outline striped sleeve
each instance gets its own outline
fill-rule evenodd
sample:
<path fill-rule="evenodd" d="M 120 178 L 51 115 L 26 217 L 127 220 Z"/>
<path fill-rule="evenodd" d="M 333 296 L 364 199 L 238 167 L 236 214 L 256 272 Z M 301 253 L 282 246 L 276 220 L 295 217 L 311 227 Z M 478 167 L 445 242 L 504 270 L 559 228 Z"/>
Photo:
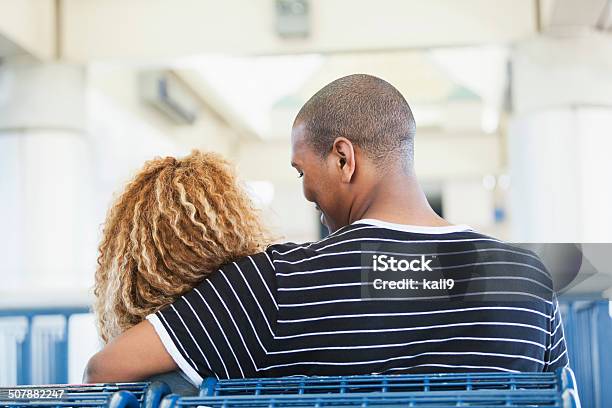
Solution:
<path fill-rule="evenodd" d="M 556 295 L 553 296 L 552 314 L 550 320 L 550 331 L 548 337 L 548 343 L 546 353 L 546 364 L 543 371 L 554 371 L 559 368 L 569 365 L 569 361 L 567 353 L 566 343 L 564 335 L 563 324 L 558 302 Z"/>
<path fill-rule="evenodd" d="M 199 284 L 172 304 L 147 317 L 154 327 L 165 347 L 180 368 L 191 380 L 195 385 L 199 385 L 204 377 L 213 375 L 219 378 L 238 378 L 253 377 L 261 366 L 273 339 L 277 312 L 275 276 L 271 261 L 266 253 L 259 253 L 226 265 Z"/>

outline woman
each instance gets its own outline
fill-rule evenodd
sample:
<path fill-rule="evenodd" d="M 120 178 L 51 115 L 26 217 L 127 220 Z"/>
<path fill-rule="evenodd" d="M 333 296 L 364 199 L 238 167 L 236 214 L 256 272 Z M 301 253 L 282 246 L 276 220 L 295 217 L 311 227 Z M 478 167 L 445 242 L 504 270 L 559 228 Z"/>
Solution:
<path fill-rule="evenodd" d="M 246 193 L 239 185 L 230 165 L 217 154 L 194 151 L 183 159 L 159 158 L 147 162 L 112 205 L 107 216 L 100 245 L 94 292 L 96 297 L 94 309 L 101 338 L 106 343 L 158 310 L 174 301 L 224 264 L 239 258 L 262 251 L 271 241 Z"/>

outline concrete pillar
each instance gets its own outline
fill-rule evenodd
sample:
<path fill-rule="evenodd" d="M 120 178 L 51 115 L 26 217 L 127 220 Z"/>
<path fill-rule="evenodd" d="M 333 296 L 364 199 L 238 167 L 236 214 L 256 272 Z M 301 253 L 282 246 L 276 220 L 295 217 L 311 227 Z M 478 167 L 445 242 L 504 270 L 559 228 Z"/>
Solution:
<path fill-rule="evenodd" d="M 509 160 L 511 180 L 511 209 L 512 239 L 520 241 L 549 242 L 610 242 L 612 238 L 612 163 L 610 156 L 612 146 L 612 45 L 610 37 L 592 32 L 578 36 L 561 38 L 541 37 L 526 41 L 516 46 L 512 58 L 512 116 L 509 127 Z"/>
<path fill-rule="evenodd" d="M 59 64 L 43 64 L 21 61 L 8 61 L 0 65 L 0 256 L 0 292 L 22 289 L 46 291 L 90 285 L 95 258 L 96 227 L 92 220 L 91 154 L 85 132 L 86 115 L 85 104 L 85 71 L 83 67 Z"/>

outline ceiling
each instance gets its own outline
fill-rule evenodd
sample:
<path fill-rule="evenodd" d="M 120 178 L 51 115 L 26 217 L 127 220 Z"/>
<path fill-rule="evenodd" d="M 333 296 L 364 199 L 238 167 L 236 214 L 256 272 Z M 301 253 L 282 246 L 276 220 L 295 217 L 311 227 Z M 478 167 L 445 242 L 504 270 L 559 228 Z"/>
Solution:
<path fill-rule="evenodd" d="M 366 73 L 378 76 L 392 83 L 405 96 L 412 107 L 420 128 L 445 126 L 445 110 L 450 102 L 456 104 L 464 102 L 490 108 L 495 111 L 500 111 L 506 84 L 507 49 L 503 47 L 479 46 L 442 49 L 328 55 L 324 54 L 306 54 L 286 56 L 244 57 L 204 57 L 190 60 L 180 65 L 181 72 L 192 71 L 189 75 L 193 79 L 194 72 L 199 78 L 193 86 L 205 85 L 206 89 L 199 88 L 198 92 L 209 94 L 213 93 L 235 117 L 241 117 L 252 132 L 264 139 L 274 138 L 277 131 L 285 138 L 288 129 L 277 129 L 276 122 L 290 125 L 297 111 L 309 97 L 326 84 L 342 76 L 357 73 Z M 480 118 L 476 117 L 475 129 L 481 129 Z"/>

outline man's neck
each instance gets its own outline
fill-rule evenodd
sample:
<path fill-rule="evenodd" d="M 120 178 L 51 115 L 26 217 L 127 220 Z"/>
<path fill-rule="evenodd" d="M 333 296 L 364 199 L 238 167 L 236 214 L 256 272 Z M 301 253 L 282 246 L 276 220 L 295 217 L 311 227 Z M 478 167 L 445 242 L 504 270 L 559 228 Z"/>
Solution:
<path fill-rule="evenodd" d="M 365 199 L 359 204 L 355 204 L 351 211 L 349 222 L 354 222 L 360 219 L 376 219 L 392 223 L 420 226 L 446 226 L 451 224 L 436 214 L 429 204 L 424 193 L 414 175 L 397 172 L 391 172 L 385 175 L 384 180 L 375 185 L 366 195 L 370 199 Z"/>

